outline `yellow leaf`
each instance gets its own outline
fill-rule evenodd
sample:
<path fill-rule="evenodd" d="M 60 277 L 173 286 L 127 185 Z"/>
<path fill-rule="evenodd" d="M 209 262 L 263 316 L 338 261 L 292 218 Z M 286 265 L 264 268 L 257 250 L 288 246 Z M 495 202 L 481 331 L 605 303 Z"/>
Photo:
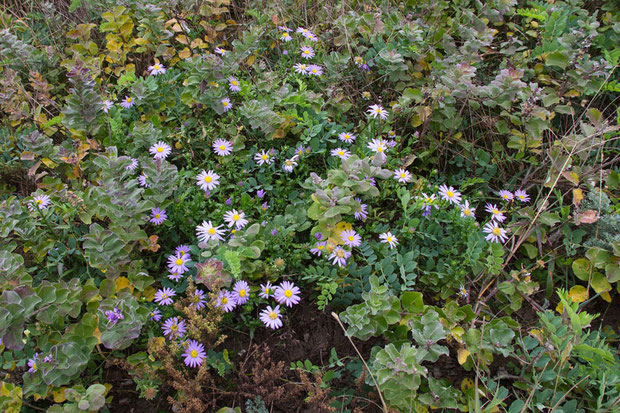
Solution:
<path fill-rule="evenodd" d="M 468 378 L 466 378 L 462 380 L 461 384 L 461 388 L 462 392 L 465 392 L 470 389 L 474 387 L 474 383 L 472 379 Z"/>
<path fill-rule="evenodd" d="M 133 287 L 127 277 L 120 277 L 116 279 L 116 292 L 117 292 L 125 288 L 129 288 L 132 293 L 133 291 Z"/>
<path fill-rule="evenodd" d="M 98 342 L 98 344 L 101 344 L 101 331 L 100 331 L 97 326 L 93 333 L 93 336 L 97 338 Z"/>
<path fill-rule="evenodd" d="M 179 51 L 179 56 L 181 59 L 185 59 L 191 56 L 191 50 L 190 52 L 189 48 L 185 47 L 180 53 Z"/>
<path fill-rule="evenodd" d="M 611 297 L 609 293 L 610 292 L 604 292 L 600 294 L 601 298 L 607 302 L 611 303 Z"/>
<path fill-rule="evenodd" d="M 541 344 L 543 344 L 543 337 L 541 331 L 537 329 L 534 329 L 530 330 L 529 334 L 536 338 L 540 343 Z"/>
<path fill-rule="evenodd" d="M 570 90 L 564 94 L 564 97 L 579 97 L 580 95 L 580 93 L 578 91 L 574 90 Z"/>
<path fill-rule="evenodd" d="M 187 36 L 183 34 L 177 35 L 175 39 L 180 43 L 184 45 L 188 45 L 189 44 L 189 40 Z"/>
<path fill-rule="evenodd" d="M 65 391 L 65 387 L 62 387 L 52 392 L 53 394 L 53 399 L 55 403 L 61 403 L 65 401 L 66 399 Z"/>
<path fill-rule="evenodd" d="M 250 66 L 254 64 L 256 57 L 256 55 L 252 55 L 247 59 L 246 64 L 248 66 Z"/>
<path fill-rule="evenodd" d="M 568 297 L 574 302 L 581 303 L 585 301 L 589 296 L 588 292 L 585 287 L 584 287 L 580 285 L 577 285 L 572 287 L 569 291 Z"/>
<path fill-rule="evenodd" d="M 112 384 L 106 383 L 104 383 L 105 391 L 104 396 L 107 396 L 108 392 L 113 388 Z"/>
<path fill-rule="evenodd" d="M 468 357 L 471 353 L 466 349 L 464 348 L 462 348 L 458 350 L 458 363 L 462 365 L 466 363 Z"/>
<path fill-rule="evenodd" d="M 153 287 L 150 286 L 146 288 L 145 289 L 142 294 L 148 302 L 149 302 L 153 301 L 156 291 Z"/>
<path fill-rule="evenodd" d="M 573 204 L 576 206 L 578 206 L 583 199 L 583 191 L 580 189 L 577 188 L 573 189 Z"/>

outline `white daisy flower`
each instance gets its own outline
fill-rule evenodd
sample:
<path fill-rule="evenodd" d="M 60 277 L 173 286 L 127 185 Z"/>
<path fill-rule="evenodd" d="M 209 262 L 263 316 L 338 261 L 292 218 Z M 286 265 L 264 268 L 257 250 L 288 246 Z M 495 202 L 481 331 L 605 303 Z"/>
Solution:
<path fill-rule="evenodd" d="M 243 211 L 238 211 L 234 209 L 225 213 L 224 215 L 224 220 L 229 228 L 234 226 L 237 230 L 241 229 L 248 224 L 248 220 L 245 219 L 245 215 Z"/>

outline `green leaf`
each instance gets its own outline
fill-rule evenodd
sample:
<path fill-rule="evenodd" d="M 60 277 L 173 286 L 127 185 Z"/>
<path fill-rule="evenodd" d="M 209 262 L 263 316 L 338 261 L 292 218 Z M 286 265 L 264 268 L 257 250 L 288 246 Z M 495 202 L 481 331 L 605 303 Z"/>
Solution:
<path fill-rule="evenodd" d="M 557 51 L 549 53 L 545 56 L 545 63 L 550 66 L 555 66 L 559 67 L 563 69 L 568 65 L 569 61 L 569 57 L 567 51 Z"/>
<path fill-rule="evenodd" d="M 587 281 L 589 279 L 592 268 L 589 260 L 585 259 L 586 258 L 582 258 L 573 261 L 572 266 L 573 271 L 576 277 L 583 281 Z"/>
<path fill-rule="evenodd" d="M 422 312 L 424 309 L 423 296 L 421 292 L 406 291 L 401 296 L 401 302 L 403 310 L 413 314 Z"/>

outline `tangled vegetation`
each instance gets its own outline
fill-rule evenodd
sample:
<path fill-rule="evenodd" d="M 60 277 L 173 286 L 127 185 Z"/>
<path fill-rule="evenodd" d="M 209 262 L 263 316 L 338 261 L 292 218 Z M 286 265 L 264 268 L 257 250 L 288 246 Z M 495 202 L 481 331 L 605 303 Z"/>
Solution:
<path fill-rule="evenodd" d="M 620 260 L 619 121 L 620 8 L 615 1 L 543 0 L 274 1 L 202 0 L 5 0 L 0 15 L 0 411 L 31 412 L 293 412 L 614 412 L 620 410 L 620 377 L 618 349 Z"/>

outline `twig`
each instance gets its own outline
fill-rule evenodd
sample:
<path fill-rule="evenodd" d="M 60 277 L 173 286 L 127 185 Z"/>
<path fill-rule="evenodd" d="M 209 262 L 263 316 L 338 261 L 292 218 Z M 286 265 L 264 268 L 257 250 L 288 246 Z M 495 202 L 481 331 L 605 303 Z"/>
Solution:
<path fill-rule="evenodd" d="M 336 320 L 342 329 L 345 335 L 352 345 L 354 349 L 360 358 L 367 370 L 374 383 L 379 395 L 383 408 L 384 413 L 388 413 L 388 409 L 386 404 L 384 400 L 380 389 L 372 373 L 364 359 L 352 340 L 348 334 L 339 317 L 335 312 L 330 313 Z"/>

